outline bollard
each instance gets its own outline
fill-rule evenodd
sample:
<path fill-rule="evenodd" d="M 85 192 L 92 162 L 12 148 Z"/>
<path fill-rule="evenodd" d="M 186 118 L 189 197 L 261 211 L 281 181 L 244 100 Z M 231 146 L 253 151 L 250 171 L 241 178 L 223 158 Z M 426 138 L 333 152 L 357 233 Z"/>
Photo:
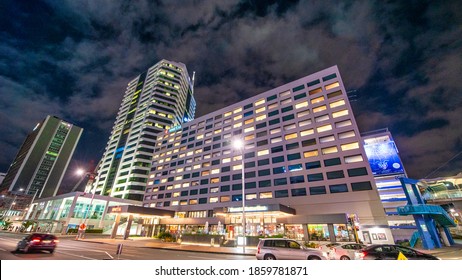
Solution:
<path fill-rule="evenodd" d="M 118 244 L 116 253 L 118 260 L 121 254 L 122 254 L 123 244 Z"/>

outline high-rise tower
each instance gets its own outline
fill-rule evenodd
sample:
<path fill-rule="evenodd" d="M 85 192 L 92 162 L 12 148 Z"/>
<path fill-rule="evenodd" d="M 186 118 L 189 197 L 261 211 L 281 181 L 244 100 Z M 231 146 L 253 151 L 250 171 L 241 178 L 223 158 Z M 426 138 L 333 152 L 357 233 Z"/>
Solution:
<path fill-rule="evenodd" d="M 38 198 L 54 196 L 57 192 L 73 153 L 81 135 L 83 129 L 53 116 L 47 116 L 42 122 L 38 124 L 25 140 L 9 169 L 3 182 L 0 189 L 12 192 L 34 195 Z"/>
<path fill-rule="evenodd" d="M 155 145 L 156 136 L 159 132 L 171 130 L 185 122 L 194 119 L 196 103 L 193 94 L 193 85 L 184 64 L 165 60 L 162 60 L 129 82 L 98 171 L 98 176 L 96 180 L 96 193 L 121 198 L 136 200 L 142 200 L 151 166 L 151 161 Z"/>

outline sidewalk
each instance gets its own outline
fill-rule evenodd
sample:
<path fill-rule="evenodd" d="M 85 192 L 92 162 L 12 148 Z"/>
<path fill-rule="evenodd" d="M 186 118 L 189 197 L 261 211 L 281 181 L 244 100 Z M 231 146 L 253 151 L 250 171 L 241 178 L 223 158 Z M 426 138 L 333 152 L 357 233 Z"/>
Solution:
<path fill-rule="evenodd" d="M 113 245 L 122 244 L 125 246 L 162 249 L 195 252 L 201 252 L 208 253 L 242 255 L 255 256 L 256 252 L 256 247 L 245 247 L 245 253 L 242 247 L 223 247 L 207 245 L 189 244 L 181 244 L 173 242 L 164 242 L 158 239 L 142 237 L 132 237 L 126 240 L 120 238 L 112 239 L 108 237 L 99 238 L 97 237 L 89 236 L 83 239 L 79 239 L 78 242 L 90 242 L 110 244 L 115 244 Z M 74 238 L 75 240 L 75 235 L 71 235 L 67 236 L 62 236 L 59 238 Z"/>

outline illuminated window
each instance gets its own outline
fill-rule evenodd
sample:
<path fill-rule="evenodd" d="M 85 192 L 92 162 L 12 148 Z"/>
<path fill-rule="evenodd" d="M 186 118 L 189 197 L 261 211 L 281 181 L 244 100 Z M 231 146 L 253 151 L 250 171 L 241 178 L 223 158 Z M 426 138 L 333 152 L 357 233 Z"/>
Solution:
<path fill-rule="evenodd" d="M 343 116 L 348 115 L 348 110 L 344 109 L 346 110 L 343 110 L 335 112 L 332 114 L 333 118 L 337 118 Z"/>
<path fill-rule="evenodd" d="M 240 123 L 236 123 L 232 126 L 235 128 L 241 127 L 242 126 L 242 122 L 238 122 Z"/>
<path fill-rule="evenodd" d="M 309 120 L 305 120 L 298 123 L 298 126 L 301 127 L 309 125 L 312 123 L 311 119 L 307 119 Z"/>
<path fill-rule="evenodd" d="M 220 202 L 227 202 L 231 201 L 230 196 L 221 196 L 220 198 Z"/>
<path fill-rule="evenodd" d="M 359 147 L 359 146 L 358 142 L 352 142 L 354 143 L 350 143 L 341 145 L 341 147 L 342 151 L 346 151 L 356 149 L 360 148 Z"/>
<path fill-rule="evenodd" d="M 257 199 L 257 194 L 246 194 L 246 200 L 252 200 Z"/>
<path fill-rule="evenodd" d="M 254 134 L 251 134 L 246 136 L 244 138 L 245 141 L 251 140 L 255 138 L 255 135 Z"/>
<path fill-rule="evenodd" d="M 244 129 L 244 133 L 250 132 L 255 130 L 255 127 L 251 126 L 253 127 L 249 127 Z"/>
<path fill-rule="evenodd" d="M 321 137 L 319 138 L 319 142 L 321 143 L 332 142 L 330 141 L 335 141 L 335 139 L 334 135 L 328 135 L 330 136 Z"/>
<path fill-rule="evenodd" d="M 242 159 L 242 155 L 237 155 L 239 156 L 235 156 L 233 157 L 233 161 L 240 161 Z"/>
<path fill-rule="evenodd" d="M 338 152 L 338 148 L 336 146 L 332 146 L 332 147 L 323 148 L 322 150 L 322 154 L 324 155 L 329 154 L 336 153 Z"/>
<path fill-rule="evenodd" d="M 339 139 L 343 139 L 353 137 L 357 135 L 355 133 L 352 129 L 351 131 L 347 131 L 342 133 L 339 133 L 338 136 Z"/>
<path fill-rule="evenodd" d="M 338 87 L 339 87 L 339 82 L 335 82 L 330 84 L 325 86 L 325 89 L 328 90 Z"/>
<path fill-rule="evenodd" d="M 256 107 L 265 103 L 265 99 L 261 99 L 257 101 L 256 101 L 254 105 L 256 106 L 254 107 Z"/>
<path fill-rule="evenodd" d="M 306 158 L 318 156 L 319 154 L 318 150 L 310 150 L 312 151 L 308 151 L 304 152 L 304 157 Z"/>
<path fill-rule="evenodd" d="M 172 206 L 178 206 L 179 205 L 179 201 L 172 201 Z"/>
<path fill-rule="evenodd" d="M 280 104 L 282 105 L 287 104 L 291 102 L 291 98 L 286 98 L 288 99 L 281 100 Z"/>
<path fill-rule="evenodd" d="M 176 197 L 178 197 L 180 196 L 180 192 L 174 192 L 173 195 L 174 199 Z"/>
<path fill-rule="evenodd" d="M 193 169 L 200 169 L 201 167 L 201 165 L 199 164 L 195 165 L 194 164 Z"/>
<path fill-rule="evenodd" d="M 223 158 L 222 161 L 222 163 L 228 163 L 232 160 L 229 158 Z"/>
<path fill-rule="evenodd" d="M 277 108 L 278 106 L 278 104 L 277 103 L 273 103 L 269 105 L 268 106 L 268 110 L 270 110 L 274 108 Z"/>
<path fill-rule="evenodd" d="M 286 125 L 283 127 L 284 131 L 289 131 L 287 130 L 295 129 L 296 127 L 296 126 L 293 122 L 293 124 Z"/>
<path fill-rule="evenodd" d="M 242 165 L 240 164 L 238 165 L 234 165 L 233 168 L 234 172 L 236 170 L 241 170 L 242 169 Z"/>
<path fill-rule="evenodd" d="M 238 113 L 242 111 L 242 108 L 238 108 L 233 111 L 234 114 Z"/>
<path fill-rule="evenodd" d="M 254 112 L 257 114 L 265 111 L 266 109 L 266 107 L 262 107 L 258 109 Z"/>
<path fill-rule="evenodd" d="M 315 118 L 315 122 L 319 123 L 318 122 L 326 121 L 330 119 L 328 114 L 326 114 Z"/>
<path fill-rule="evenodd" d="M 303 111 L 302 111 L 298 113 L 297 112 L 297 117 L 300 118 L 306 116 L 310 114 L 310 110 L 305 110 Z"/>
<path fill-rule="evenodd" d="M 346 127 L 347 126 L 352 125 L 352 124 L 351 120 L 344 120 L 346 121 L 337 122 L 335 123 L 335 127 L 338 128 Z"/>
<path fill-rule="evenodd" d="M 267 115 L 266 117 L 266 114 L 261 114 L 263 115 L 260 115 L 256 117 L 256 121 L 261 121 L 265 119 L 266 119 Z"/>
<path fill-rule="evenodd" d="M 190 185 L 190 184 L 188 181 L 187 183 L 183 183 L 182 186 L 184 188 L 191 186 Z"/>
<path fill-rule="evenodd" d="M 231 126 L 227 126 L 222 129 L 225 131 L 227 131 L 231 129 Z"/>
<path fill-rule="evenodd" d="M 273 143 L 277 143 L 282 141 L 282 137 L 274 137 L 276 138 L 271 138 L 270 142 Z"/>
<path fill-rule="evenodd" d="M 335 101 L 330 103 L 330 108 L 333 108 L 338 107 L 344 105 L 345 105 L 345 101 L 342 99 Z"/>
<path fill-rule="evenodd" d="M 245 120 L 244 123 L 246 125 L 250 124 L 254 122 L 254 120 L 252 117 L 251 119 Z"/>
<path fill-rule="evenodd" d="M 198 202 L 198 200 L 196 199 L 191 199 L 190 201 L 189 199 L 189 204 L 192 205 L 196 205 Z"/>
<path fill-rule="evenodd" d="M 231 118 L 226 118 L 228 119 L 225 119 L 223 123 L 226 124 L 230 123 L 232 120 Z"/>
<path fill-rule="evenodd" d="M 214 134 L 218 134 L 222 132 L 222 129 L 218 129 L 214 131 Z"/>
<path fill-rule="evenodd" d="M 363 160 L 363 159 L 362 155 L 352 155 L 354 156 L 350 156 L 344 157 L 344 159 L 345 163 L 349 164 L 350 163 L 362 162 Z"/>
<path fill-rule="evenodd" d="M 312 129 L 307 129 L 309 130 L 305 130 L 300 132 L 300 136 L 302 137 L 313 134 L 314 132 L 314 130 Z"/>
<path fill-rule="evenodd" d="M 321 126 L 317 128 L 317 132 L 319 133 L 327 131 L 332 130 L 332 125 L 330 124 L 322 126 Z"/>
<path fill-rule="evenodd" d="M 202 153 L 203 150 L 201 149 L 196 149 L 194 153 L 196 154 L 201 153 Z"/>
<path fill-rule="evenodd" d="M 218 198 L 219 197 L 210 197 L 209 202 L 212 203 L 217 203 L 219 201 Z"/>
<path fill-rule="evenodd" d="M 210 183 L 219 183 L 220 181 L 221 180 L 217 177 L 213 178 L 211 178 Z M 211 191 L 212 193 L 212 188 Z"/>
<path fill-rule="evenodd" d="M 321 96 L 313 99 L 311 99 L 311 103 L 314 104 L 324 101 L 324 96 Z"/>
<path fill-rule="evenodd" d="M 276 128 L 271 130 L 270 129 L 270 134 L 274 134 L 279 133 L 282 131 L 281 128 Z"/>
<path fill-rule="evenodd" d="M 287 91 L 280 93 L 279 94 L 280 98 L 281 97 L 289 96 L 291 93 L 289 89 L 288 91 Z"/>
<path fill-rule="evenodd" d="M 297 136 L 297 133 L 291 133 L 293 134 L 288 134 L 284 136 L 285 140 L 288 140 L 297 138 L 298 134 Z"/>
<path fill-rule="evenodd" d="M 217 169 L 213 169 L 211 170 L 211 174 L 219 174 L 220 173 L 220 169 L 218 167 Z"/>
<path fill-rule="evenodd" d="M 225 117 L 231 116 L 232 112 L 228 112 L 224 114 L 224 118 Z M 225 122 L 226 122 L 226 121 L 225 120 Z"/>
<path fill-rule="evenodd" d="M 313 95 L 319 93 L 323 92 L 322 91 L 322 88 L 316 88 L 318 89 L 314 89 L 309 91 L 309 95 Z"/>
<path fill-rule="evenodd" d="M 268 199 L 273 198 L 273 196 L 272 192 L 263 192 L 259 194 L 260 197 L 258 198 L 263 199 Z"/>
<path fill-rule="evenodd" d="M 201 172 L 201 176 L 206 176 L 210 175 L 210 171 L 208 170 L 203 171 Z"/>
<path fill-rule="evenodd" d="M 308 101 L 303 101 L 305 102 L 301 102 L 295 105 L 295 108 L 298 109 L 303 108 L 308 106 Z"/>
<path fill-rule="evenodd" d="M 318 106 L 320 107 L 313 108 L 313 113 L 315 113 L 323 111 L 327 109 L 328 108 L 324 105 L 322 106 Z"/>
<path fill-rule="evenodd" d="M 242 119 L 242 115 L 238 115 L 233 118 L 235 122 L 236 121 L 240 119 Z"/>
<path fill-rule="evenodd" d="M 268 155 L 269 154 L 269 150 L 267 148 L 266 150 L 262 150 L 257 152 L 257 156 L 261 156 Z"/>

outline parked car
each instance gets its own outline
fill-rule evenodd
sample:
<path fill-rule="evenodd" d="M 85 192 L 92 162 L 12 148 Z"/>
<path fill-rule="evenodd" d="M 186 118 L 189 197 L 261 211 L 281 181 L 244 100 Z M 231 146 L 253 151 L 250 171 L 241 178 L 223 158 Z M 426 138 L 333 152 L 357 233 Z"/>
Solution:
<path fill-rule="evenodd" d="M 326 243 L 328 244 L 323 244 L 317 247 L 317 249 L 322 251 L 326 257 L 327 256 L 329 259 L 330 249 L 335 246 L 342 245 L 339 243 Z"/>
<path fill-rule="evenodd" d="M 51 234 L 34 233 L 26 236 L 17 243 L 16 251 L 22 251 L 26 253 L 33 251 L 45 250 L 53 253 L 59 241 L 56 236 Z"/>
<path fill-rule="evenodd" d="M 387 244 L 383 245 L 371 245 L 363 249 L 356 252 L 356 258 L 364 260 L 397 260 L 400 252 L 409 260 L 439 260 L 439 258 L 432 255 L 421 252 L 414 249 L 398 245 L 392 245 Z"/>
<path fill-rule="evenodd" d="M 339 245 L 336 246 L 332 246 L 330 249 L 329 258 L 333 260 L 354 260 L 356 251 L 360 250 L 366 247 L 367 246 L 362 244 L 356 243 L 348 243 Z"/>
<path fill-rule="evenodd" d="M 288 239 L 282 238 L 266 238 L 264 239 L 260 239 L 257 248 L 256 258 L 259 260 L 326 260 L 327 258 L 325 254 L 319 250 L 305 247 L 304 245 L 295 240 Z"/>

